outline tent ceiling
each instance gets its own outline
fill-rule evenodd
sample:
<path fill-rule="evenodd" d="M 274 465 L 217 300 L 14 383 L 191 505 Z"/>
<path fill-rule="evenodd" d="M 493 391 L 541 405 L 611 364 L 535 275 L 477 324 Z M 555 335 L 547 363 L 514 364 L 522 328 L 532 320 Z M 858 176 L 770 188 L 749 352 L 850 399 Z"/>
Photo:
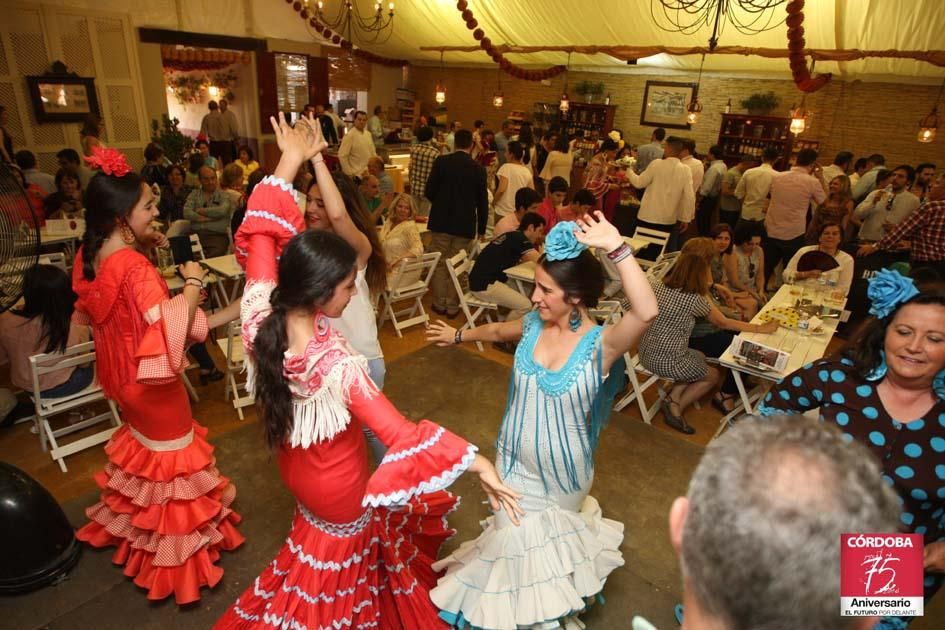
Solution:
<path fill-rule="evenodd" d="M 655 24 L 648 0 L 470 0 L 469 5 L 480 25 L 493 43 L 526 46 L 596 45 L 673 46 L 706 45 L 711 31 L 707 26 L 690 35 L 664 31 Z M 827 49 L 914 50 L 945 49 L 945 13 L 940 0 L 809 0 L 804 12 L 807 47 Z M 467 46 L 476 44 L 457 10 L 455 0 L 397 0 L 394 35 L 384 45 L 364 45 L 374 53 L 424 63 L 439 63 L 439 52 L 419 50 L 424 46 Z M 845 63 L 819 62 L 816 71 L 833 72 L 846 79 L 880 78 L 934 81 L 945 75 L 945 69 L 924 62 L 890 59 L 868 59 Z M 762 73 L 768 75 L 789 76 L 787 60 L 710 54 L 705 61 L 706 71 Z M 296 31 L 293 40 L 302 32 L 319 39 L 286 3 L 276 0 L 254 0 L 256 6 L 267 5 L 266 29 Z M 720 36 L 720 45 L 786 48 L 786 26 L 758 34 L 744 35 L 728 24 Z M 699 56 L 658 55 L 639 60 L 638 68 L 698 70 Z M 536 67 L 565 63 L 568 55 L 558 52 L 508 55 L 514 63 Z M 571 60 L 572 67 L 597 67 L 601 69 L 627 67 L 624 62 L 606 55 L 574 55 Z M 445 52 L 444 61 L 448 64 L 492 64 L 484 52 Z M 355 0 L 365 14 L 371 10 L 375 0 Z M 330 16 L 342 0 L 325 0 Z M 776 9 L 778 22 L 784 13 L 783 5 Z M 286 16 L 296 23 L 287 26 Z"/>

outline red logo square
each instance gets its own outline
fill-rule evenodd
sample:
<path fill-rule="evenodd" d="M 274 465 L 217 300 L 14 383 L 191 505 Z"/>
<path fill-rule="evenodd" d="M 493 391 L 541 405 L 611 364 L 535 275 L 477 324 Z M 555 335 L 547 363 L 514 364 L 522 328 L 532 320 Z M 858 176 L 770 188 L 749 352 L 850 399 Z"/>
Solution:
<path fill-rule="evenodd" d="M 843 615 L 921 615 L 923 607 L 923 536 L 918 534 L 845 534 L 841 535 L 841 598 Z"/>

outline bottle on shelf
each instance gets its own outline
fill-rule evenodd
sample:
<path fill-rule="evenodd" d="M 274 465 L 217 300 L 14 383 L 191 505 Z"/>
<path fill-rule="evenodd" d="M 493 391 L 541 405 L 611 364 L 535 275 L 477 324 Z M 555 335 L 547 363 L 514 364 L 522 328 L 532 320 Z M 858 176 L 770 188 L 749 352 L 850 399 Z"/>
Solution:
<path fill-rule="evenodd" d="M 611 97 L 609 93 L 608 93 L 605 98 L 604 104 L 606 105 L 610 105 Z"/>
<path fill-rule="evenodd" d="M 724 113 L 728 114 L 731 113 L 732 104 L 731 102 L 731 98 L 729 98 L 725 106 Z"/>

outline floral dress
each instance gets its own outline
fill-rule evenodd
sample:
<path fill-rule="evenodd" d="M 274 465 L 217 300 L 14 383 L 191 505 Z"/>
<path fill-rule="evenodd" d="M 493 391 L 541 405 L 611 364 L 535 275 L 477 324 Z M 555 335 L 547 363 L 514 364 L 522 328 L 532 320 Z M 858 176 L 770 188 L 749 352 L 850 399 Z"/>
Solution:
<path fill-rule="evenodd" d="M 215 628 L 353 629 L 370 628 L 389 630 L 445 628 L 427 594 L 436 580 L 432 564 L 443 541 L 452 535 L 445 518 L 458 505 L 458 499 L 444 490 L 474 461 L 476 447 L 430 421 L 408 422 L 376 388 L 366 373 L 366 359 L 353 351 L 325 317 L 318 316 L 313 336 L 302 354 L 285 353 L 284 374 L 292 394 L 293 420 L 289 437 L 275 455 L 284 483 L 299 503 L 286 542 L 276 556 L 217 623 Z M 252 352 L 256 331 L 271 311 L 269 297 L 276 285 L 277 257 L 290 238 L 304 229 L 302 216 L 292 196 L 290 183 L 268 176 L 255 189 L 236 240 L 237 259 L 246 267 L 247 285 L 241 304 L 243 342 L 247 349 L 248 383 L 254 384 L 255 363 Z M 370 473 L 362 425 L 368 426 L 389 449 L 374 474 Z"/>
<path fill-rule="evenodd" d="M 874 382 L 867 381 L 860 377 L 848 357 L 823 359 L 807 365 L 787 376 L 767 394 L 759 410 L 761 416 L 785 413 L 799 413 L 819 407 L 821 421 L 833 424 L 839 428 L 847 441 L 856 440 L 868 448 L 882 465 L 883 480 L 897 492 L 902 509 L 900 518 L 904 531 L 923 535 L 925 544 L 945 541 L 945 400 L 939 397 L 933 407 L 921 419 L 892 418 L 883 405 Z M 926 573 L 924 583 L 926 601 L 937 591 L 945 580 L 945 573 Z M 875 628 L 885 630 L 905 627 L 905 621 L 898 618 L 886 618 Z"/>
<path fill-rule="evenodd" d="M 603 517 L 597 501 L 588 494 L 594 478 L 594 455 L 600 433 L 622 379 L 623 361 L 616 362 L 608 375 L 601 370 L 602 327 L 597 326 L 585 334 L 563 368 L 552 372 L 533 361 L 534 349 L 544 327 L 537 311 L 523 317 L 523 333 L 515 358 L 508 402 L 497 442 L 497 469 L 505 484 L 524 495 L 519 504 L 527 513 L 516 527 L 502 511 L 484 521 L 484 532 L 432 567 L 447 572 L 430 595 L 441 611 L 441 617 L 459 628 L 510 630 L 524 629 L 583 628 L 577 617 L 593 598 L 600 596 L 610 572 L 625 564 L 619 548 L 623 540 L 623 524 Z"/>

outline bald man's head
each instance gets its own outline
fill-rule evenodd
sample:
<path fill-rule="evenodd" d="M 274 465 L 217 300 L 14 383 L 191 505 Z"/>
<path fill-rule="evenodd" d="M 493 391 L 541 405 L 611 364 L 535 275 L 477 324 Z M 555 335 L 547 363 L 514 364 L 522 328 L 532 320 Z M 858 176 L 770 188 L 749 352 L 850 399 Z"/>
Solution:
<path fill-rule="evenodd" d="M 217 175 L 215 170 L 207 166 L 202 166 L 198 172 L 198 177 L 203 191 L 207 193 L 212 193 L 216 191 L 217 187 Z"/>

